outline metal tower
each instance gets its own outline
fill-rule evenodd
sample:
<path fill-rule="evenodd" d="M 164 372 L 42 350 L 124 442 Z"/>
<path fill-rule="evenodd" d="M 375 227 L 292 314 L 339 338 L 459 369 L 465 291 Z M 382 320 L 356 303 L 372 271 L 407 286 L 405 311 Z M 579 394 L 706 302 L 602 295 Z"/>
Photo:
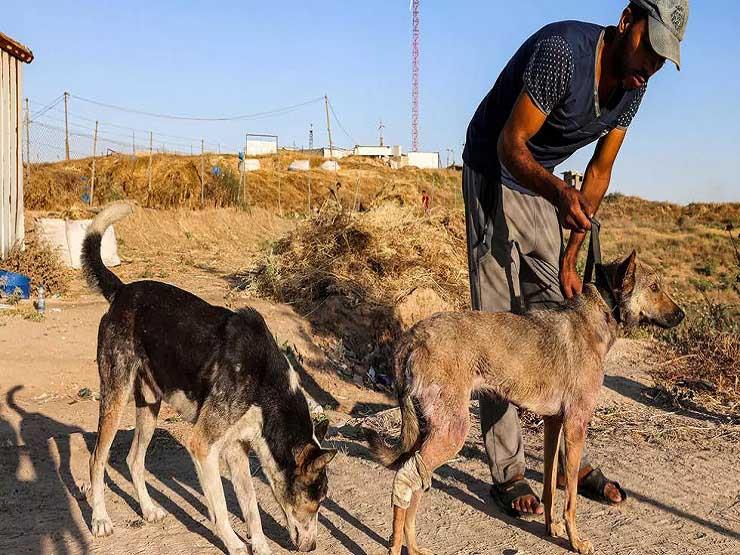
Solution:
<path fill-rule="evenodd" d="M 420 4 L 420 0 L 412 0 L 412 97 L 412 151 L 418 151 L 418 131 L 419 109 L 419 39 L 420 17 L 419 12 Z"/>

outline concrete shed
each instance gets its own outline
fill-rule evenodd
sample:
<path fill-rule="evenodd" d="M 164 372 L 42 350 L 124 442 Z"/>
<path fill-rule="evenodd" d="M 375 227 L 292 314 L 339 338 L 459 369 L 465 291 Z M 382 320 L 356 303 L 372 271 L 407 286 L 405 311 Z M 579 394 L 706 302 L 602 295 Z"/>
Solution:
<path fill-rule="evenodd" d="M 23 242 L 24 234 L 22 135 L 23 126 L 22 105 L 23 64 L 33 61 L 33 54 L 28 48 L 0 32 L 0 258 L 4 258 L 15 244 Z"/>

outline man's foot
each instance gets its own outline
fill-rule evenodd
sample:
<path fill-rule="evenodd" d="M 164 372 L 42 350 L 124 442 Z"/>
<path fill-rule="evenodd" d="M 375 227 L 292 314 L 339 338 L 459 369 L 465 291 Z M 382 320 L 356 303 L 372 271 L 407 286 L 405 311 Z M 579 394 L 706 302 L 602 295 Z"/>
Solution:
<path fill-rule="evenodd" d="M 621 487 L 618 482 L 609 480 L 606 478 L 600 469 L 595 469 L 590 465 L 586 465 L 579 471 L 578 484 L 578 492 L 586 497 L 594 500 L 611 504 L 618 504 L 624 501 L 627 497 L 626 493 Z M 563 475 L 559 473 L 557 480 L 558 487 L 565 487 L 565 479 Z"/>
<path fill-rule="evenodd" d="M 544 510 L 539 499 L 522 475 L 518 475 L 508 481 L 500 484 L 494 484 L 491 490 L 491 495 L 502 510 L 510 516 L 517 517 L 528 515 L 538 515 L 542 514 Z"/>

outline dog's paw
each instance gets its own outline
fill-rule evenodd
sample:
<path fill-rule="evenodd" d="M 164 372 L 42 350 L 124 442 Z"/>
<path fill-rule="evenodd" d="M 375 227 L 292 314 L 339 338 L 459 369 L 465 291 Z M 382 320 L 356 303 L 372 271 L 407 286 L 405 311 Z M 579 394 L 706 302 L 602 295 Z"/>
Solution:
<path fill-rule="evenodd" d="M 586 540 L 580 540 L 573 544 L 573 549 L 578 553 L 582 555 L 591 555 L 596 551 L 590 541 Z"/>
<path fill-rule="evenodd" d="M 113 524 L 109 517 L 105 516 L 107 517 L 101 518 L 93 518 L 92 523 L 91 530 L 94 537 L 104 537 L 109 536 L 113 534 Z"/>
<path fill-rule="evenodd" d="M 252 539 L 251 544 L 251 549 L 252 555 L 272 555 L 272 552 L 266 540 L 264 539 L 260 539 L 258 540 Z"/>
<path fill-rule="evenodd" d="M 142 510 L 144 520 L 150 523 L 154 523 L 158 522 L 162 520 L 167 516 L 167 512 L 163 509 L 155 504 L 150 507 Z"/>
<path fill-rule="evenodd" d="M 565 532 L 565 527 L 563 521 L 552 521 L 547 531 L 551 537 L 558 537 L 562 536 Z"/>
<path fill-rule="evenodd" d="M 80 480 L 75 483 L 77 490 L 75 496 L 78 500 L 85 499 L 91 490 L 91 483 L 86 480 Z"/>

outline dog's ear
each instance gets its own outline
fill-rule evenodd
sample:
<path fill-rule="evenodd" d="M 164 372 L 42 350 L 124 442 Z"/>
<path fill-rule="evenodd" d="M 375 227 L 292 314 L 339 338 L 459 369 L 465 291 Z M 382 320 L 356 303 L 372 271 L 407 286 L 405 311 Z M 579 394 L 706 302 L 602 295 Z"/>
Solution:
<path fill-rule="evenodd" d="M 317 473 L 324 469 L 335 457 L 337 454 L 337 450 L 333 449 L 321 449 L 318 455 L 308 466 L 309 472 Z"/>
<path fill-rule="evenodd" d="M 319 442 L 323 442 L 325 438 L 328 431 L 329 425 L 329 419 L 324 419 L 314 425 L 314 432 Z"/>
<path fill-rule="evenodd" d="M 627 295 L 633 292 L 635 285 L 636 257 L 636 252 L 634 249 L 631 254 L 623 261 L 618 265 L 614 286 L 621 291 L 623 295 Z"/>

